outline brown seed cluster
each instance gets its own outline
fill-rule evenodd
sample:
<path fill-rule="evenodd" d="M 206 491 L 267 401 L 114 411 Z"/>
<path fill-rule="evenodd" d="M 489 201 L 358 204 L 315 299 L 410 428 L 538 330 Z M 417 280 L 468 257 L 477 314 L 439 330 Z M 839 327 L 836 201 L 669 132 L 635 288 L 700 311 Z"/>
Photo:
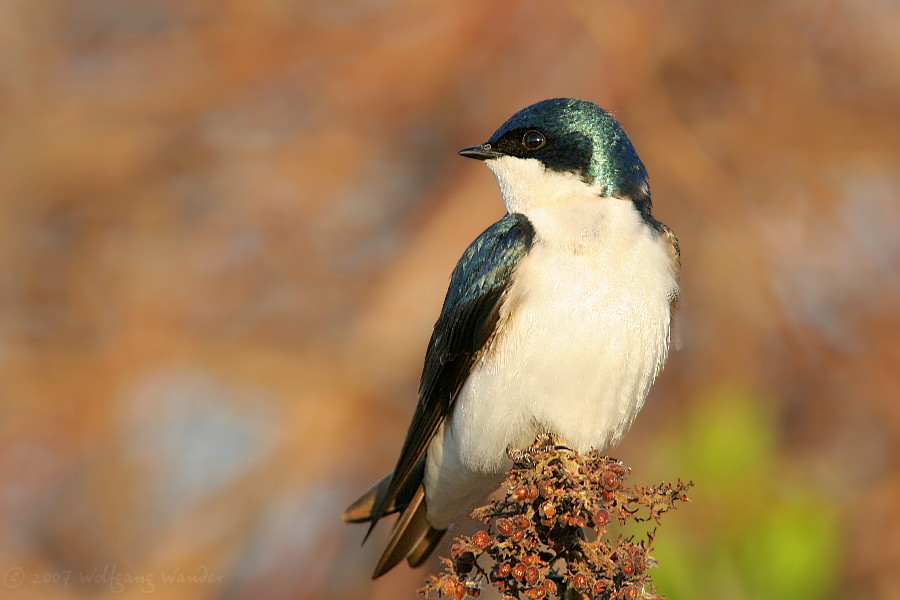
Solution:
<path fill-rule="evenodd" d="M 518 456 L 505 481 L 505 495 L 474 511 L 472 516 L 488 524 L 488 529 L 456 539 L 449 559 L 444 557 L 445 571 L 441 576 L 431 576 L 420 592 L 424 594 L 431 592 L 458 600 L 479 595 L 482 583 L 490 583 L 502 591 L 504 600 L 553 598 L 618 600 L 659 599 L 652 591 L 646 570 L 655 563 L 649 554 L 653 531 L 640 541 L 619 537 L 610 541 L 607 529 L 609 522 L 656 521 L 679 501 L 688 501 L 685 492 L 692 484 L 682 483 L 627 487 L 624 483 L 631 470 L 622 463 L 596 452 L 580 455 L 566 448 L 536 445 Z"/>

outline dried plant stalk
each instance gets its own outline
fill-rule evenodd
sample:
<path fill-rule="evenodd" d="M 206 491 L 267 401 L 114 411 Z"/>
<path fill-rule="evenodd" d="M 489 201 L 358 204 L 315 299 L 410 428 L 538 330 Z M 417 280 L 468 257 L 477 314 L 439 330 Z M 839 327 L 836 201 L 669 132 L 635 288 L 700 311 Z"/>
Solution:
<path fill-rule="evenodd" d="M 489 582 L 503 593 L 504 600 L 558 598 L 566 599 L 661 599 L 653 590 L 647 571 L 655 562 L 650 554 L 655 528 L 639 540 L 619 536 L 610 541 L 607 528 L 610 523 L 653 521 L 658 524 L 661 515 L 674 508 L 676 503 L 688 501 L 685 492 L 693 483 L 682 483 L 627 487 L 623 483 L 632 470 L 619 461 L 594 452 L 581 455 L 565 447 L 544 445 L 548 439 L 539 439 L 529 450 L 511 453 L 514 463 L 504 483 L 505 495 L 474 511 L 472 516 L 487 524 L 488 528 L 472 535 L 457 537 L 449 558 L 443 558 L 445 573 L 430 577 L 420 592 L 427 595 L 432 592 L 459 600 L 467 596 L 479 597 L 482 584 Z"/>

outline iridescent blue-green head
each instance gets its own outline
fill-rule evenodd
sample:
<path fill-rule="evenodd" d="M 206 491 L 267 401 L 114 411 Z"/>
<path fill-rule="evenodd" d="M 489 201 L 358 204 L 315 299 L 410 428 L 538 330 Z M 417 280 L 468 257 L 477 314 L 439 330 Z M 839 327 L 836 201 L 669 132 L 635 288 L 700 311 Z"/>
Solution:
<path fill-rule="evenodd" d="M 594 190 L 598 195 L 632 200 L 642 212 L 649 212 L 650 196 L 647 172 L 620 123 L 605 110 L 588 101 L 568 98 L 557 98 L 538 102 L 518 112 L 508 120 L 483 144 L 461 150 L 460 155 L 485 161 L 498 178 L 506 201 L 511 182 L 503 180 L 512 177 L 537 178 L 534 169 L 524 169 L 520 176 L 508 172 L 510 165 L 516 171 L 523 165 L 518 159 L 534 166 L 540 165 L 548 175 L 561 174 L 573 176 Z"/>

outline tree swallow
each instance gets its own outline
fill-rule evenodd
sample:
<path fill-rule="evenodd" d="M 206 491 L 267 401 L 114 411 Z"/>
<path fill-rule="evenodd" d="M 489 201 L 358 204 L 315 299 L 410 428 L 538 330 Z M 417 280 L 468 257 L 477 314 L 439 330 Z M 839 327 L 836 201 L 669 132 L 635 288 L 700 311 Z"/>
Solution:
<path fill-rule="evenodd" d="M 668 355 L 681 260 L 677 240 L 670 229 L 652 217 L 648 174 L 620 123 L 598 105 L 578 99 L 557 98 L 535 103 L 512 116 L 483 144 L 460 150 L 462 156 L 484 161 L 497 179 L 507 214 L 481 234 L 465 251 L 451 275 L 448 292 L 428 346 L 415 411 L 395 469 L 343 513 L 344 521 L 370 523 L 369 532 L 385 514 L 401 513 L 373 575 L 379 577 L 404 559 L 416 567 L 428 557 L 448 527 L 498 487 L 511 464 L 507 449 L 528 447 L 539 435 L 550 434 L 575 451 L 603 450 L 619 441 L 630 426 Z"/>

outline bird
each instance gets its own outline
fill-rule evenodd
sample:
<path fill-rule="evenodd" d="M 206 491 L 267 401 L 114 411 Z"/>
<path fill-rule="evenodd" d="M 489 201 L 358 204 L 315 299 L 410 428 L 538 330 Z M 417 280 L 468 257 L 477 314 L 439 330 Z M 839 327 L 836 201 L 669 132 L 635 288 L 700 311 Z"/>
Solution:
<path fill-rule="evenodd" d="M 366 539 L 382 516 L 400 514 L 374 571 L 373 580 L 406 559 L 413 568 L 424 562 L 452 523 L 472 510 L 502 483 L 514 450 L 526 448 L 539 436 L 550 436 L 574 451 L 604 450 L 618 443 L 631 425 L 666 360 L 673 337 L 681 264 L 678 242 L 671 229 L 652 216 L 648 173 L 621 124 L 608 112 L 589 100 L 556 98 L 539 101 L 514 114 L 482 144 L 460 150 L 459 155 L 484 162 L 496 178 L 507 213 L 470 243 L 452 272 L 446 297 L 427 347 L 415 410 L 394 469 L 343 512 L 344 521 L 369 523 Z"/>

